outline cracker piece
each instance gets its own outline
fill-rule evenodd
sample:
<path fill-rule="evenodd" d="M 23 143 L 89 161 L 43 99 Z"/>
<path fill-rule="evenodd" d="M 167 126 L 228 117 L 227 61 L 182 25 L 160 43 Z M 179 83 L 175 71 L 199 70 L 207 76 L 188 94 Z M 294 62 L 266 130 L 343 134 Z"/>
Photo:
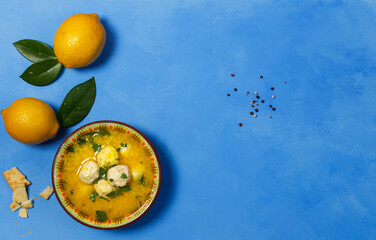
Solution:
<path fill-rule="evenodd" d="M 14 202 L 11 203 L 9 207 L 10 207 L 10 208 L 13 212 L 17 210 L 21 207 L 18 203 L 14 201 Z"/>
<path fill-rule="evenodd" d="M 33 206 L 33 204 L 32 199 L 30 199 L 26 201 L 21 203 L 22 208 L 26 208 L 26 209 L 34 207 Z"/>
<path fill-rule="evenodd" d="M 48 200 L 51 195 L 52 195 L 53 191 L 53 190 L 50 186 L 46 186 L 48 187 L 41 193 L 40 194 L 44 199 Z"/>
<path fill-rule="evenodd" d="M 19 216 L 23 218 L 28 218 L 28 210 L 24 208 L 21 208 L 19 212 Z"/>
<path fill-rule="evenodd" d="M 14 167 L 9 170 L 4 172 L 3 173 L 3 174 L 8 184 L 11 188 L 13 190 L 16 188 L 13 186 L 21 183 L 23 183 L 27 186 L 31 184 L 19 170 L 15 167 Z"/>
<path fill-rule="evenodd" d="M 20 203 L 24 202 L 28 200 L 28 198 L 26 190 L 24 183 L 22 187 L 21 186 L 14 189 L 13 194 L 13 201 L 18 202 L 16 203 Z"/>

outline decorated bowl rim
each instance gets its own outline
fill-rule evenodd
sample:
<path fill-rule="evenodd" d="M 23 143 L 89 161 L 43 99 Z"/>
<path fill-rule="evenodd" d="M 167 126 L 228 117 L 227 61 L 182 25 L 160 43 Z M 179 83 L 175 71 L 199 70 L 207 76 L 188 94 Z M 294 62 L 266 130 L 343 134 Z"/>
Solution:
<path fill-rule="evenodd" d="M 96 229 L 105 230 L 110 230 L 122 228 L 131 224 L 137 221 L 143 217 L 150 209 L 153 205 L 155 201 L 158 196 L 160 190 L 162 178 L 162 171 L 160 162 L 158 154 L 154 147 L 148 138 L 140 131 L 134 127 L 128 124 L 119 121 L 109 120 L 101 120 L 97 121 L 91 122 L 80 127 L 75 130 L 65 138 L 58 148 L 54 158 L 51 174 L 53 188 L 57 199 L 60 205 L 68 215 L 78 222 L 88 227 Z M 62 146 L 73 136 L 79 131 L 91 125 L 99 124 L 101 123 L 105 123 L 122 125 L 126 127 L 131 129 L 136 132 L 147 142 L 154 153 L 156 162 L 158 166 L 158 183 L 154 198 L 151 201 L 146 207 L 144 211 L 139 215 L 130 221 L 116 226 L 110 227 L 103 227 L 89 224 L 80 220 L 75 216 L 73 215 L 67 210 L 65 205 L 61 202 L 60 198 L 57 194 L 56 183 L 54 177 L 54 171 L 56 167 L 56 160 L 58 159 L 58 155 Z"/>

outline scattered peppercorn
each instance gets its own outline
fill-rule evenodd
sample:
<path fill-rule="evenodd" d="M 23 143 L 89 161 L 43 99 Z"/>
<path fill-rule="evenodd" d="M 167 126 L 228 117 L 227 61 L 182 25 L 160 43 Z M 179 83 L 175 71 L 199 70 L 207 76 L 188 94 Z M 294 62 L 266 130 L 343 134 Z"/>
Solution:
<path fill-rule="evenodd" d="M 272 118 L 272 116 L 269 117 Z"/>
<path fill-rule="evenodd" d="M 242 127 L 244 125 L 241 123 L 239 123 L 239 126 Z"/>
<path fill-rule="evenodd" d="M 254 103 L 257 101 L 253 100 L 253 104 Z"/>
<path fill-rule="evenodd" d="M 274 99 L 275 97 L 273 94 L 272 98 Z"/>
<path fill-rule="evenodd" d="M 256 119 L 257 115 L 256 114 L 253 115 Z"/>
<path fill-rule="evenodd" d="M 261 80 L 263 77 L 263 75 L 260 75 Z"/>
<path fill-rule="evenodd" d="M 260 101 L 263 103 L 266 101 L 262 100 Z"/>
<path fill-rule="evenodd" d="M 252 105 L 250 106 L 253 108 L 256 106 Z"/>
<path fill-rule="evenodd" d="M 256 95 L 259 93 L 256 91 L 253 93 Z"/>
<path fill-rule="evenodd" d="M 227 96 L 230 96 L 230 94 L 227 94 Z"/>
<path fill-rule="evenodd" d="M 256 109 L 255 108 L 255 112 L 258 112 L 260 110 Z"/>
<path fill-rule="evenodd" d="M 247 97 L 249 95 L 249 91 L 247 91 Z"/>
<path fill-rule="evenodd" d="M 254 115 L 254 111 L 253 113 L 251 110 L 250 115 Z"/>
<path fill-rule="evenodd" d="M 272 92 L 274 89 L 274 87 L 271 87 Z"/>
<path fill-rule="evenodd" d="M 275 111 L 277 109 L 273 107 L 272 110 Z"/>
<path fill-rule="evenodd" d="M 272 105 L 269 105 L 270 108 L 272 108 Z"/>
<path fill-rule="evenodd" d="M 259 104 L 256 104 L 256 106 L 259 106 Z"/>
<path fill-rule="evenodd" d="M 260 99 L 260 96 L 256 96 L 257 99 Z"/>
<path fill-rule="evenodd" d="M 237 90 L 237 88 L 234 88 L 235 93 Z"/>
<path fill-rule="evenodd" d="M 236 75 L 232 73 L 231 76 L 234 77 Z"/>

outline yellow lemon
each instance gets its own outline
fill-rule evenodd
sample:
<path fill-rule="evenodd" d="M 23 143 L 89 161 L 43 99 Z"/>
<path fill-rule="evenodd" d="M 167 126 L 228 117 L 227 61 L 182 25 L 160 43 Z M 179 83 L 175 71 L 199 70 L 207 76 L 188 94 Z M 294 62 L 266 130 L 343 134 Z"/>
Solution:
<path fill-rule="evenodd" d="M 10 136 L 21 143 L 30 144 L 37 144 L 56 136 L 59 126 L 56 116 L 52 108 L 47 104 L 39 99 L 31 98 L 22 98 L 13 102 L 10 107 L 2 110 L 1 114 L 4 120 L 6 130 Z"/>
<path fill-rule="evenodd" d="M 59 27 L 55 35 L 53 47 L 54 48 L 54 52 L 59 62 L 67 68 L 77 68 L 84 67 L 95 61 L 101 53 L 104 47 L 106 40 L 106 33 L 104 27 L 100 22 L 97 14 L 85 14 L 81 13 L 72 16 L 65 20 Z"/>

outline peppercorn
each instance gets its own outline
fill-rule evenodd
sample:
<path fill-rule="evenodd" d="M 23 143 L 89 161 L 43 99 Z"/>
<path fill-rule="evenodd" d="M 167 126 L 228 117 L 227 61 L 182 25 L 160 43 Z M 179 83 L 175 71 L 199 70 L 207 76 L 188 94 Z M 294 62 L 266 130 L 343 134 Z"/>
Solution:
<path fill-rule="evenodd" d="M 255 113 L 251 111 L 250 114 L 251 115 L 253 115 Z"/>
<path fill-rule="evenodd" d="M 256 109 L 255 108 L 255 112 L 258 112 L 260 110 Z"/>
<path fill-rule="evenodd" d="M 271 87 L 272 92 L 274 89 L 274 87 Z"/>
<path fill-rule="evenodd" d="M 257 99 L 260 99 L 260 96 L 256 96 Z"/>
<path fill-rule="evenodd" d="M 262 100 L 260 101 L 263 103 L 266 101 Z"/>
<path fill-rule="evenodd" d="M 277 109 L 273 107 L 272 110 L 275 111 Z"/>

